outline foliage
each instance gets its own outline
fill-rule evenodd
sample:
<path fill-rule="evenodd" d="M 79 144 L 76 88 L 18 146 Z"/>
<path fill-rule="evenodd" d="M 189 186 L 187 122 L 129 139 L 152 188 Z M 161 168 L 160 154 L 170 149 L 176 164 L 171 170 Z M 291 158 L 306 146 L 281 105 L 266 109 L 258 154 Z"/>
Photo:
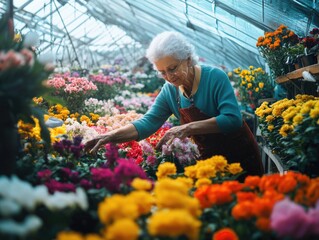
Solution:
<path fill-rule="evenodd" d="M 273 82 L 265 71 L 261 68 L 256 68 L 250 65 L 248 69 L 235 68 L 233 71 L 235 75 L 234 77 L 235 83 L 234 87 L 238 90 L 237 96 L 238 100 L 244 105 L 250 106 L 254 110 L 258 105 L 258 100 L 260 99 L 269 98 L 273 97 L 273 92 L 274 86 Z"/>
<path fill-rule="evenodd" d="M 319 176 L 319 169 L 318 167 L 319 161 L 319 98 L 309 95 L 298 95 L 293 99 L 284 99 L 276 102 L 269 106 L 268 102 L 265 102 L 256 110 L 262 135 L 263 135 L 270 147 L 284 162 L 288 169 L 294 169 L 311 176 Z"/>
<path fill-rule="evenodd" d="M 262 36 L 258 38 L 256 45 L 260 52 L 260 53 L 265 60 L 269 66 L 273 77 L 277 77 L 282 75 L 287 72 L 285 62 L 286 64 L 288 49 L 299 42 L 298 36 L 294 32 L 290 30 L 284 25 L 280 25 L 275 31 L 271 32 L 267 32 Z"/>
<path fill-rule="evenodd" d="M 15 42 L 8 30 L 8 19 L 4 16 L 0 21 L 0 94 L 1 110 L 5 117 L 11 119 L 13 124 L 17 123 L 18 119 L 23 119 L 26 121 L 32 122 L 31 116 L 34 115 L 40 120 L 41 129 L 42 129 L 41 133 L 45 141 L 48 143 L 50 142 L 49 135 L 44 124 L 43 117 L 43 113 L 40 109 L 35 107 L 32 100 L 34 96 L 40 95 L 46 93 L 48 89 L 44 83 L 53 69 L 52 63 L 44 61 L 39 62 L 40 56 L 36 56 L 30 47 L 24 45 L 24 40 L 22 37 L 22 41 Z"/>

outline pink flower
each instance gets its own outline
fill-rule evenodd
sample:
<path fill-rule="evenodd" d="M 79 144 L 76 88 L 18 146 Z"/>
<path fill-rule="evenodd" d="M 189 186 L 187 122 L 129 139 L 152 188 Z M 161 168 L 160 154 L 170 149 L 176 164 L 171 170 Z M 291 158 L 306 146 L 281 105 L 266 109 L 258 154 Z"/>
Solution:
<path fill-rule="evenodd" d="M 310 236 L 318 235 L 318 234 L 319 222 L 315 217 L 318 217 L 319 214 L 318 209 L 311 211 L 310 210 L 308 215 L 305 210 L 302 206 L 295 203 L 288 199 L 284 199 L 284 200 L 277 202 L 274 207 L 270 218 L 271 222 L 271 228 L 276 232 L 279 237 L 291 237 L 297 239 L 301 239 Z"/>

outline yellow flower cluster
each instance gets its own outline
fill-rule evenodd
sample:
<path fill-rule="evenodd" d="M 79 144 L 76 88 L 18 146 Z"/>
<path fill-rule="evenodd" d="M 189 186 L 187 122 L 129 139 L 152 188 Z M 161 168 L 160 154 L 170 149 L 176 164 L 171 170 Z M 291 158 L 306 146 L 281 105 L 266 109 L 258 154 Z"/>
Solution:
<path fill-rule="evenodd" d="M 288 137 L 288 134 L 293 133 L 295 127 L 302 124 L 309 124 L 308 118 L 310 118 L 313 124 L 319 125 L 319 98 L 311 95 L 298 95 L 293 99 L 284 99 L 280 100 L 269 106 L 269 102 L 264 102 L 255 112 L 259 119 L 261 124 L 267 126 L 267 128 L 270 132 L 274 130 L 275 125 L 282 123 L 279 127 L 279 134 L 284 137 Z"/>
<path fill-rule="evenodd" d="M 35 124 L 30 123 L 26 123 L 21 120 L 18 121 L 18 133 L 20 134 L 20 138 L 26 140 L 34 140 L 38 143 L 41 139 L 41 133 L 40 135 L 41 130 L 40 126 L 39 121 L 37 118 L 33 117 L 32 118 Z M 50 132 L 51 142 L 53 143 L 59 140 L 58 136 L 65 134 L 66 134 L 66 129 L 65 125 L 62 125 L 62 126 L 54 128 L 48 128 Z M 44 115 L 44 119 L 46 120 L 50 117 L 48 115 Z"/>
<path fill-rule="evenodd" d="M 79 233 L 70 231 L 63 231 L 58 234 L 56 239 L 59 240 L 104 240 L 99 235 L 95 234 L 89 234 L 85 236 L 83 236 Z"/>
<path fill-rule="evenodd" d="M 105 198 L 105 200 L 99 204 L 98 209 L 98 215 L 102 223 L 106 224 L 105 235 L 106 239 L 122 240 L 131 239 L 137 239 L 139 232 L 139 228 L 135 220 L 139 217 L 147 214 L 151 212 L 151 208 L 154 204 L 154 197 L 149 193 L 145 191 L 134 191 L 129 194 L 125 196 L 119 194 L 115 194 L 110 197 Z M 123 226 L 125 226 L 125 231 L 123 231 Z"/>
<path fill-rule="evenodd" d="M 156 173 L 157 179 L 161 179 L 170 176 L 168 175 L 172 175 L 176 174 L 177 170 L 177 169 L 174 163 L 168 162 L 166 162 L 159 165 Z"/>
<path fill-rule="evenodd" d="M 242 104 L 246 104 L 250 106 L 254 109 L 257 105 L 259 99 L 272 97 L 273 93 L 273 85 L 271 80 L 266 72 L 261 68 L 255 68 L 254 66 L 250 66 L 246 69 L 237 68 L 233 70 L 234 74 L 235 84 L 234 88 L 238 91 L 237 94 L 238 99 Z"/>
<path fill-rule="evenodd" d="M 217 174 L 224 175 L 228 173 L 235 175 L 240 173 L 244 170 L 241 168 L 239 163 L 236 163 L 228 164 L 226 158 L 220 155 L 216 155 L 204 160 L 198 160 L 196 164 L 191 166 L 186 167 L 184 173 L 187 177 L 202 181 L 198 183 L 195 184 L 197 185 L 201 185 L 208 182 L 207 179 L 216 178 Z M 203 180 L 199 180 L 201 179 L 205 179 Z"/>
<path fill-rule="evenodd" d="M 198 239 L 201 223 L 198 218 L 201 214 L 201 208 L 198 200 L 190 196 L 189 192 L 193 185 L 192 179 L 182 178 L 174 179 L 168 178 L 164 178 L 156 182 L 153 193 L 140 190 L 133 191 L 127 195 L 115 194 L 107 198 L 98 205 L 98 215 L 101 221 L 105 226 L 103 233 L 105 239 L 115 239 L 119 240 L 134 239 L 138 239 L 140 230 L 138 223 L 144 222 L 151 237 L 162 237 L 173 238 L 186 235 L 188 239 Z M 149 187 L 147 180 L 137 179 L 133 179 L 133 188 L 142 188 Z M 149 214 L 148 221 L 139 221 L 139 219 L 147 217 Z"/>
<path fill-rule="evenodd" d="M 188 181 L 184 178 L 174 179 L 168 178 L 164 178 L 156 182 L 154 191 L 157 210 L 149 219 L 148 230 L 152 236 L 163 237 L 176 237 L 186 235 L 190 239 L 198 239 L 201 223 L 197 219 L 201 212 L 199 201 L 189 195 L 189 191 L 193 184 L 191 180 Z"/>
<path fill-rule="evenodd" d="M 57 105 L 51 106 L 48 111 L 48 112 L 50 116 L 55 117 L 62 120 L 66 120 L 69 116 L 70 115 L 70 111 L 65 107 L 60 104 L 55 104 Z"/>

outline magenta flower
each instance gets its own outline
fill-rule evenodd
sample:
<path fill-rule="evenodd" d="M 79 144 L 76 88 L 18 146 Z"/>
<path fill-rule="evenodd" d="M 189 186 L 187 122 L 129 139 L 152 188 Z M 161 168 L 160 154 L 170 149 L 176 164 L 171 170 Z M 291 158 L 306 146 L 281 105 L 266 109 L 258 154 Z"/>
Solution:
<path fill-rule="evenodd" d="M 40 180 L 45 182 L 45 181 L 49 180 L 52 174 L 52 171 L 49 169 L 44 169 L 46 170 L 39 171 L 37 174 L 37 175 Z"/>
<path fill-rule="evenodd" d="M 99 189 L 104 187 L 112 191 L 115 189 L 116 189 L 116 187 L 114 183 L 114 175 L 112 171 L 108 168 L 91 168 L 91 175 L 92 181 L 94 186 Z"/>
<path fill-rule="evenodd" d="M 82 179 L 80 182 L 80 186 L 86 190 L 88 190 L 92 188 L 93 186 L 92 182 L 90 182 L 90 181 L 86 179 Z"/>
<path fill-rule="evenodd" d="M 105 144 L 106 151 L 105 155 L 106 159 L 105 167 L 108 168 L 114 168 L 114 167 L 119 156 L 118 151 L 118 147 L 114 144 L 109 143 L 111 144 Z"/>
<path fill-rule="evenodd" d="M 62 183 L 57 181 L 53 179 L 51 179 L 51 180 L 45 183 L 50 193 L 53 193 L 57 191 L 64 192 L 75 192 L 76 188 L 74 184 L 70 183 Z"/>
<path fill-rule="evenodd" d="M 130 183 L 134 178 L 138 177 L 144 179 L 148 178 L 147 177 L 146 174 L 143 169 L 132 160 L 128 159 L 120 159 L 120 157 L 117 161 L 118 165 L 116 166 L 114 170 L 114 174 L 116 181 L 121 181 L 121 183 L 126 184 L 130 184 Z"/>

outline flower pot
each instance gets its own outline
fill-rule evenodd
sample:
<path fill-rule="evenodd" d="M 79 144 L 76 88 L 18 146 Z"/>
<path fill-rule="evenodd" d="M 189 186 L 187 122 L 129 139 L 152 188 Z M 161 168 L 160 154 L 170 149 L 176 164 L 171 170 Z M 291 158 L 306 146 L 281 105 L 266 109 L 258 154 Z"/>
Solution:
<path fill-rule="evenodd" d="M 312 65 L 316 63 L 317 63 L 317 58 L 314 54 L 311 54 L 307 55 L 303 55 L 301 58 L 303 68 L 304 67 Z"/>

